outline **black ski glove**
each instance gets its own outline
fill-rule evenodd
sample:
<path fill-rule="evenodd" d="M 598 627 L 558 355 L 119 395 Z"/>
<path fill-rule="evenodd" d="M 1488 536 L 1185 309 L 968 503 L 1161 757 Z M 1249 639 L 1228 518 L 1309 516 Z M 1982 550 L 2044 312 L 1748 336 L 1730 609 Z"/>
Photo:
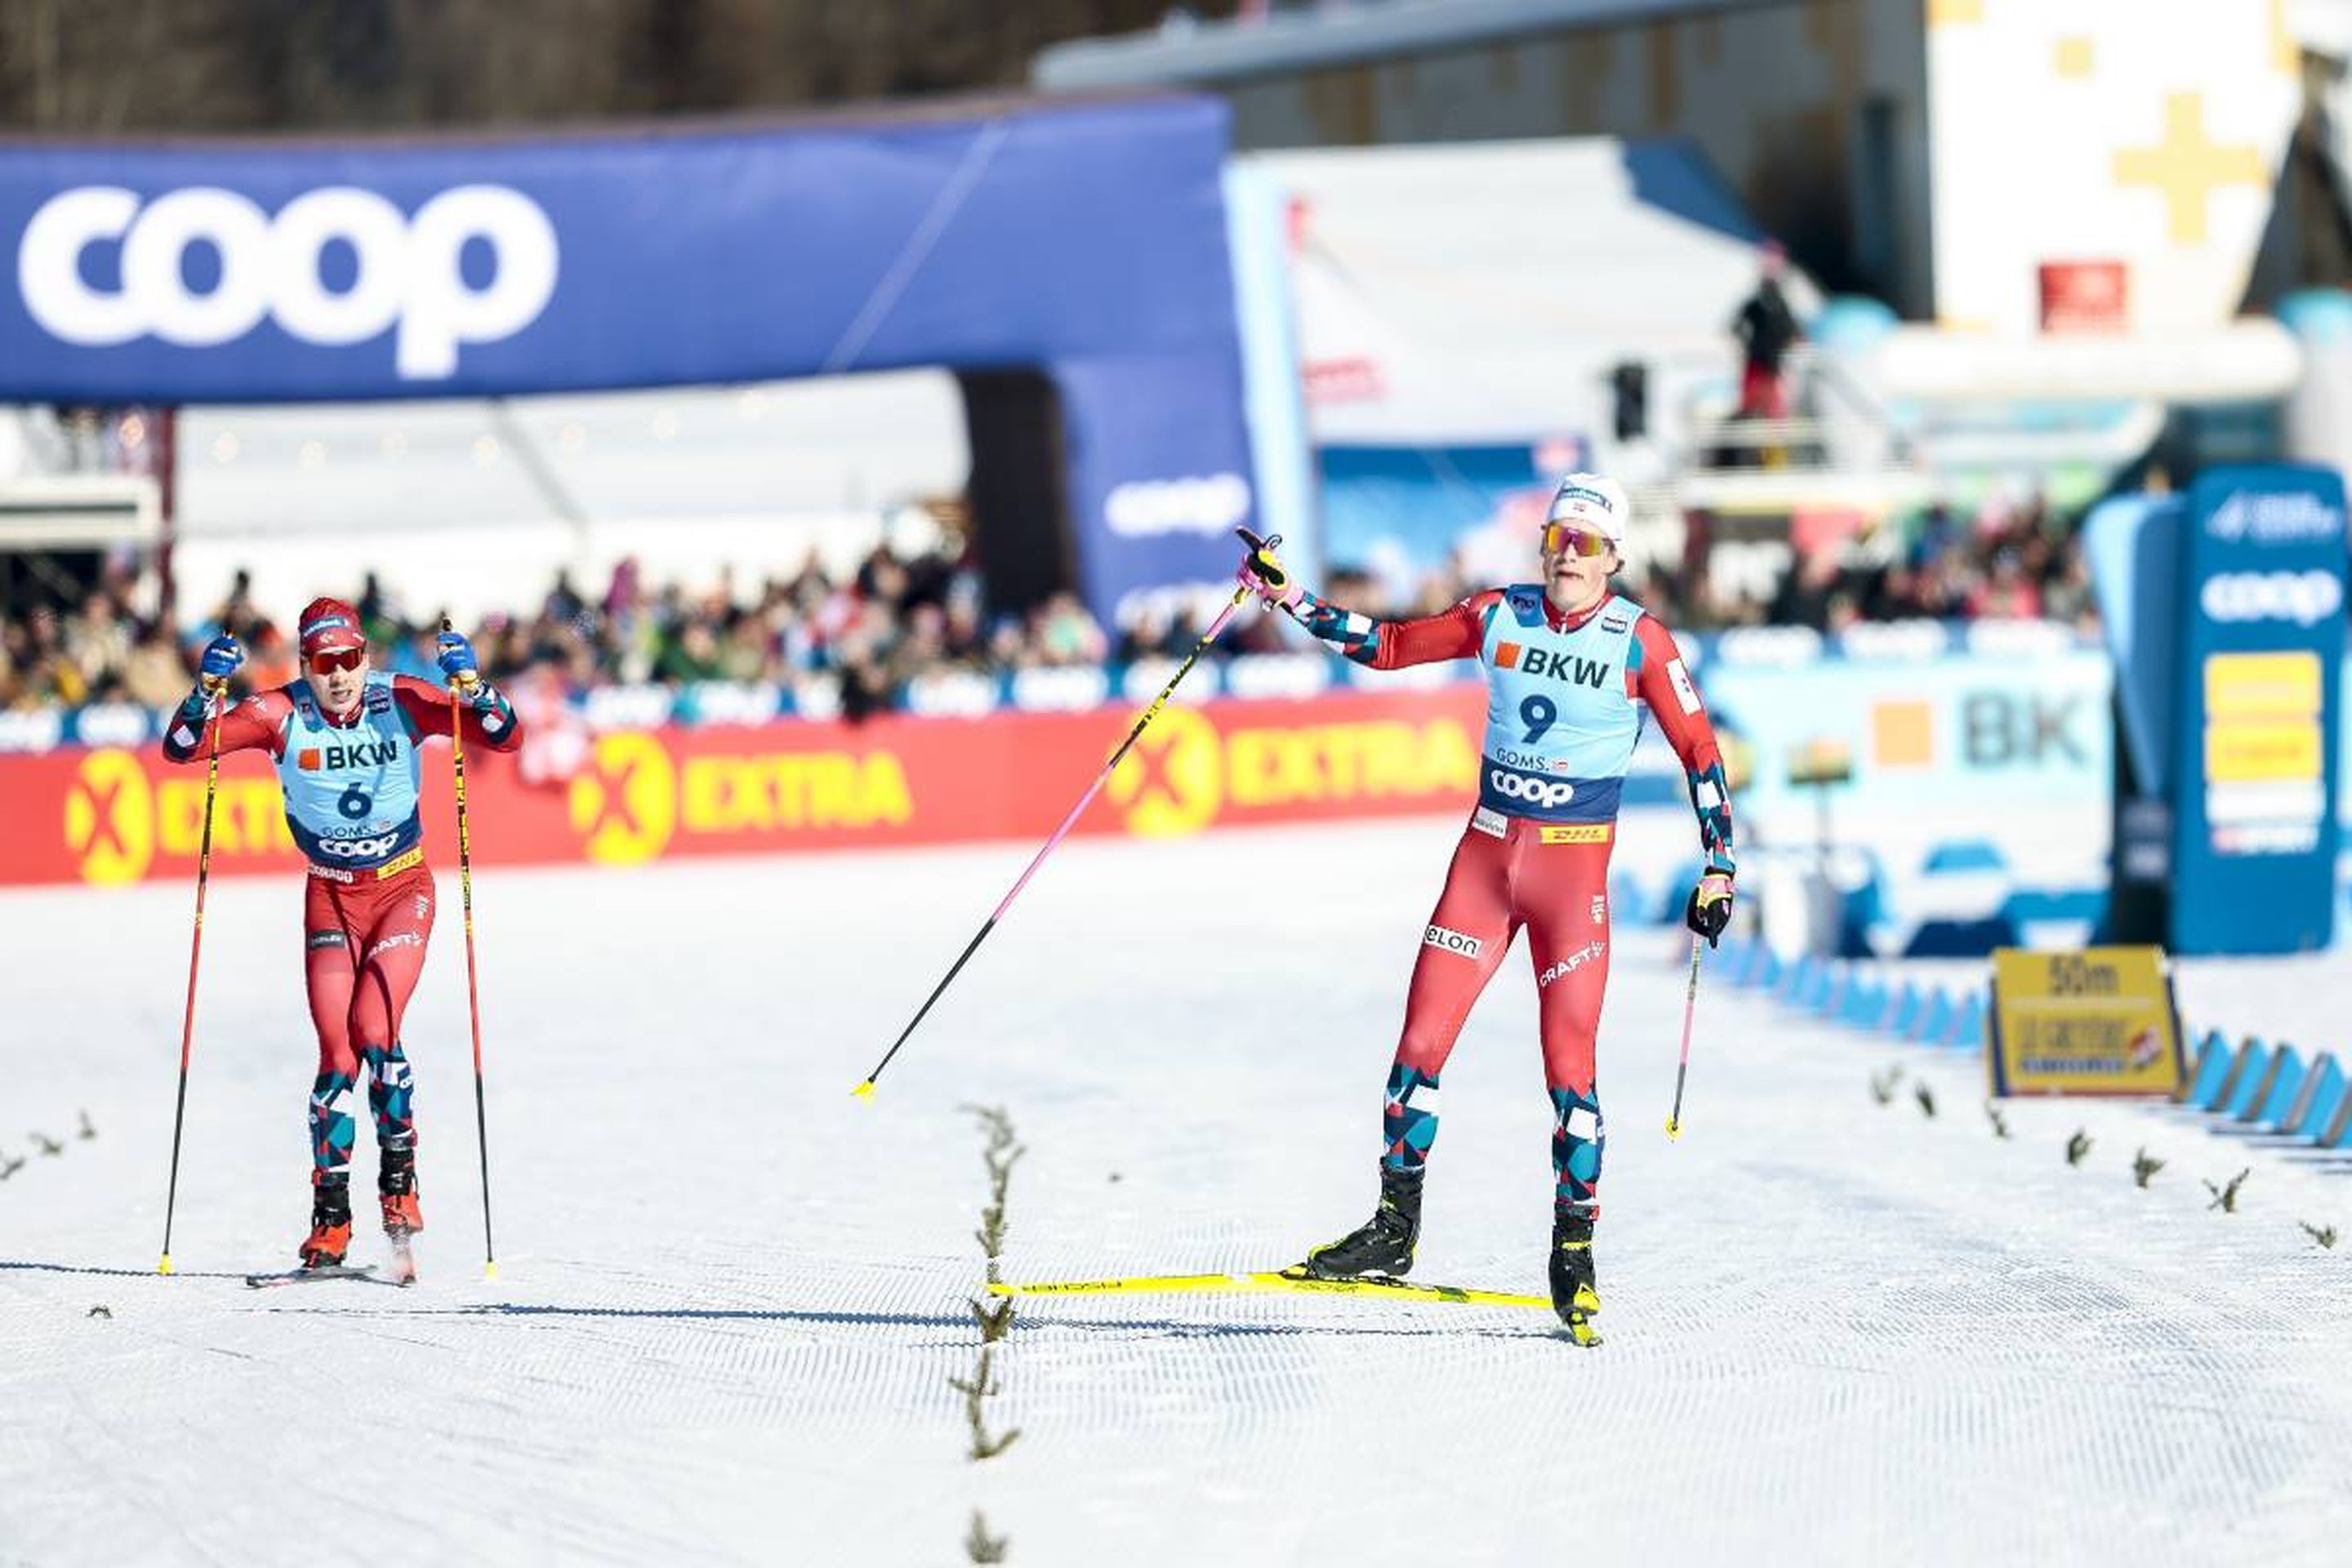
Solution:
<path fill-rule="evenodd" d="M 1729 924 L 1734 902 L 1733 877 L 1731 873 L 1718 869 L 1710 869 L 1702 876 L 1690 896 L 1685 913 L 1685 925 L 1696 934 L 1706 939 L 1711 948 L 1718 945 L 1720 936 Z"/>

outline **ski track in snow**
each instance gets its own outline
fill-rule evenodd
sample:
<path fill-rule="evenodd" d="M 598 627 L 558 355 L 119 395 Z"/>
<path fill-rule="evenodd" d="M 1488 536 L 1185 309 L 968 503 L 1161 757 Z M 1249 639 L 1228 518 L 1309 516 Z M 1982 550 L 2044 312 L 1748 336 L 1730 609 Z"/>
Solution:
<path fill-rule="evenodd" d="M 189 901 L 185 889 L 0 895 L 14 994 L 0 1066 L 0 1150 L 26 1154 L 33 1127 L 68 1141 L 0 1189 L 0 1563 L 290 1563 L 375 1545 L 488 1563 L 956 1563 L 975 1505 L 1021 1563 L 1370 1562 L 2340 1563 L 2352 1532 L 2352 1245 L 2322 1252 L 2295 1226 L 2352 1221 L 2352 1178 L 2263 1141 L 2218 1138 L 2173 1110 L 2074 1102 L 2009 1105 L 2011 1141 L 1992 1137 L 1978 1065 L 1800 1019 L 1748 993 L 1703 988 L 1683 1140 L 1664 1140 L 1684 977 L 1675 932 L 1620 931 L 1601 1051 L 1608 1131 L 1599 1351 L 1561 1343 L 1544 1313 L 1355 1299 L 1123 1295 L 1022 1301 L 989 1422 L 1023 1434 L 1000 1458 L 971 1464 L 960 1394 L 974 1359 L 982 1135 L 962 1103 L 1004 1105 L 1027 1151 L 1012 1175 L 1007 1279 L 1273 1268 L 1360 1221 L 1373 1197 L 1379 1102 L 1409 967 L 1456 822 L 1066 846 L 862 1106 L 847 1094 L 1027 858 L 1027 847 L 481 876 L 477 884 L 500 1279 L 483 1280 L 459 926 L 446 913 L 407 1030 L 422 1121 L 423 1283 L 247 1290 L 242 1273 L 285 1265 L 308 1217 L 302 1114 L 311 1069 L 296 879 L 222 883 L 211 896 L 172 1279 L 152 1273 L 160 1241 Z M 1511 957 L 1450 1064 L 1417 1277 L 1540 1292 L 1550 1177 L 1530 969 Z M 2238 1215 L 2210 1212 L 2203 1185 L 2252 1164 Z M 1629 828 L 1628 854 L 1673 855 L 1669 818 Z M 2128 1175 L 2138 1147 L 2170 1162 L 2146 1193 Z M 2080 1171 L 2060 1151 L 2077 1126 L 2097 1140 Z M 1882 1108 L 1866 1079 L 1896 1065 L 1905 1080 Z M 2305 961 L 2340 994 L 2348 959 Z"/>

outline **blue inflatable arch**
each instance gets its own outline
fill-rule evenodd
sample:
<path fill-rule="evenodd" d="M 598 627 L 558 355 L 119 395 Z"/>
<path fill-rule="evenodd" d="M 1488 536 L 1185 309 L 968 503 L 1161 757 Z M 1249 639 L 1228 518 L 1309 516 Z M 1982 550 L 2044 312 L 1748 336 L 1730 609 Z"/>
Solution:
<path fill-rule="evenodd" d="M 975 441 L 974 507 L 995 586 L 1021 601 L 1056 583 L 1076 586 L 1106 618 L 1139 591 L 1230 577 L 1230 525 L 1251 521 L 1250 458 L 1221 172 L 1228 142 L 1225 108 L 1214 99 L 985 102 L 903 114 L 541 139 L 309 143 L 247 142 L 0 146 L 0 229 L 15 264 L 0 294 L 0 400 L 184 405 L 512 395 L 749 381 L 937 365 L 962 375 Z"/>

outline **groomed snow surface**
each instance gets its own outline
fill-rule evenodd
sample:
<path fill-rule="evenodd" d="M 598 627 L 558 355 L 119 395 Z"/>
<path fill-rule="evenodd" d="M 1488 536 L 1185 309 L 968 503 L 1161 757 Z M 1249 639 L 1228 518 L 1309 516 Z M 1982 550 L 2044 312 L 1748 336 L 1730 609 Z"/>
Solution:
<path fill-rule="evenodd" d="M 1015 1563 L 2342 1563 L 2352 1538 L 2352 1243 L 2323 1251 L 2297 1223 L 2352 1229 L 2352 1182 L 2336 1166 L 2152 1107 L 2015 1103 L 1994 1138 L 1977 1066 L 1799 1020 L 1728 987 L 1703 991 L 1683 1139 L 1664 1139 L 1684 980 L 1673 933 L 1620 931 L 1601 1052 L 1610 1135 L 1600 1251 L 1605 1345 L 1580 1352 L 1528 1310 L 1281 1296 L 1103 1297 L 1022 1302 L 983 1420 L 1013 1445 L 975 1464 L 961 1394 L 976 1357 L 982 1137 L 965 1102 L 1003 1106 L 1027 1151 L 1013 1171 L 1003 1271 L 1013 1280 L 1275 1268 L 1360 1221 L 1372 1201 L 1381 1092 L 1410 964 L 1456 822 L 1066 846 L 866 1103 L 848 1094 L 1027 858 L 1026 847 L 485 876 L 478 883 L 499 1278 L 484 1279 L 455 877 L 408 1032 L 424 1129 L 422 1283 L 247 1291 L 239 1275 L 288 1263 L 307 1220 L 305 1103 L 311 1069 L 295 879 L 222 883 L 212 893 L 172 1279 L 156 1277 L 187 936 L 186 889 L 0 896 L 10 995 L 0 1064 L 0 1151 L 26 1162 L 0 1189 L 0 1563 L 282 1563 L 321 1561 L 957 1563 L 976 1508 Z M 1446 1077 L 1419 1277 L 1539 1292 L 1549 1216 L 1549 1133 L 1528 964 L 1516 952 L 1470 1024 Z M 2347 992 L 2341 961 L 2234 968 L 2204 994 L 2297 991 L 2318 1025 Z M 2236 1214 L 2210 1210 L 2206 1187 L 2248 1167 Z M 2139 1149 L 2168 1162 L 2146 1192 L 2129 1175 Z M 2080 1169 L 2061 1153 L 2078 1127 L 2095 1140 Z M 1884 1107 L 1871 1077 L 1905 1069 Z"/>

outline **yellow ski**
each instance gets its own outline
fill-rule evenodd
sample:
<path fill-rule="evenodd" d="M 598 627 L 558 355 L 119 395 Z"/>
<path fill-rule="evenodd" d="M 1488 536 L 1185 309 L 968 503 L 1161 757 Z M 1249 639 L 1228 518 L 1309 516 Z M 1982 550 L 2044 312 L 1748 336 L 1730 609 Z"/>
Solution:
<path fill-rule="evenodd" d="M 1381 1278 L 1322 1279 L 1295 1268 L 1279 1271 L 1155 1276 L 1076 1281 L 989 1284 L 990 1294 L 1000 1296 L 1042 1296 L 1095 1294 L 1227 1293 L 1279 1292 L 1381 1296 L 1480 1306 L 1552 1309 L 1549 1297 L 1454 1287 Z"/>

